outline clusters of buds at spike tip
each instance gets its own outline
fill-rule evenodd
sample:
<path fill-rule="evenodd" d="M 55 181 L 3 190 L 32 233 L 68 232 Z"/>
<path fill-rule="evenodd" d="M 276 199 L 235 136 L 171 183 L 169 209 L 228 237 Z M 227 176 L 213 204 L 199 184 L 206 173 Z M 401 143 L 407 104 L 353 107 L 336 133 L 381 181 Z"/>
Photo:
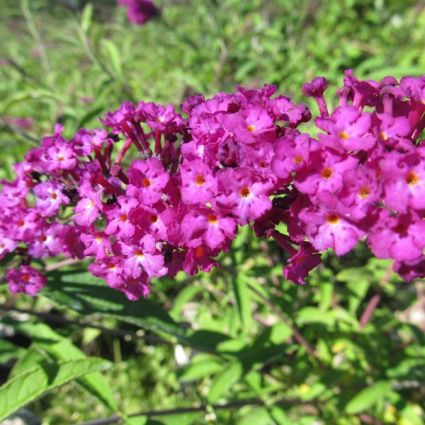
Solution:
<path fill-rule="evenodd" d="M 80 129 L 70 141 L 63 138 L 61 126 L 57 126 L 53 135 L 42 139 L 41 145 L 27 154 L 24 161 L 15 165 L 16 179 L 4 182 L 0 195 L 0 257 L 20 264 L 6 273 L 10 291 L 34 294 L 46 284 L 43 272 L 32 265 L 48 257 L 62 256 L 80 259 L 92 258 L 89 271 L 132 299 L 148 295 L 152 278 L 171 277 L 181 270 L 189 274 L 211 270 L 219 253 L 229 249 L 240 226 L 251 225 L 258 237 L 271 238 L 290 256 L 282 272 L 287 279 L 302 284 L 310 271 L 321 262 L 321 252 L 332 248 L 338 256 L 346 254 L 361 240 L 365 241 L 375 257 L 394 259 L 394 270 L 407 280 L 425 276 L 425 152 L 420 136 L 425 126 L 425 77 L 385 78 L 381 81 L 359 81 L 347 70 L 342 89 L 338 90 L 339 105 L 331 112 L 324 98 L 327 82 L 322 76 L 303 86 L 303 93 L 316 99 L 321 114 L 313 121 L 320 132 L 314 137 L 300 130 L 300 124 L 310 121 L 311 113 L 305 105 L 293 103 L 288 97 L 275 94 L 276 88 L 268 84 L 257 90 L 238 89 L 236 93 L 220 93 L 207 100 L 201 95 L 192 96 L 182 104 L 180 114 L 174 107 L 151 103 L 125 103 L 102 119 L 103 128 L 95 130 Z"/>

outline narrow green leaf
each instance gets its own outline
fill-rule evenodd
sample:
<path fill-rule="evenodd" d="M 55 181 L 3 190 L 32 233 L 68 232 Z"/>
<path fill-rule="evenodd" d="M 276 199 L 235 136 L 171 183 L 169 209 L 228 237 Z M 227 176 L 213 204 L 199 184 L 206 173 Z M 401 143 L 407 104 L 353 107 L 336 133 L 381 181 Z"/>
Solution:
<path fill-rule="evenodd" d="M 100 280 L 93 277 L 87 272 L 83 274 L 71 271 L 67 272 L 53 272 L 49 274 L 49 285 L 40 293 L 57 304 L 73 310 L 85 316 L 97 313 L 107 317 L 112 317 L 154 332 L 175 337 L 181 342 L 199 350 L 217 354 L 216 348 L 217 344 L 229 338 L 227 335 L 210 331 L 199 331 L 193 332 L 174 321 L 171 317 L 162 307 L 147 299 L 141 299 L 134 302 L 129 300 L 121 293 L 108 287 Z M 79 282 L 81 280 L 91 280 L 92 284 Z"/>
<path fill-rule="evenodd" d="M 113 69 L 116 76 L 121 77 L 122 75 L 122 65 L 120 55 L 120 53 L 116 45 L 110 40 L 105 39 L 107 40 L 102 40 L 102 43 L 107 52 L 108 56 L 109 59 Z"/>
<path fill-rule="evenodd" d="M 247 333 L 252 323 L 251 302 L 250 296 L 250 292 L 246 280 L 241 273 L 232 275 L 232 285 L 239 315 L 244 333 Z"/>
<path fill-rule="evenodd" d="M 32 338 L 34 344 L 44 350 L 57 360 L 62 361 L 81 359 L 86 359 L 87 357 L 83 352 L 69 341 L 69 339 L 63 337 L 46 325 L 42 323 L 25 323 L 18 325 L 18 329 Z M 118 410 L 110 385 L 106 381 L 104 377 L 99 373 L 95 373 L 80 378 L 76 381 L 90 393 L 97 398 L 106 406 L 114 411 Z M 27 361 L 25 365 L 29 365 Z M 34 353 L 34 360 L 36 358 Z"/>
<path fill-rule="evenodd" d="M 242 376 L 243 372 L 242 364 L 235 362 L 227 365 L 214 379 L 210 388 L 208 395 L 208 400 L 211 402 L 217 402 L 220 398 L 223 395 L 232 387 L 237 383 Z"/>
<path fill-rule="evenodd" d="M 110 367 L 111 364 L 101 359 L 93 358 L 89 358 L 59 363 L 54 365 L 40 365 L 29 371 L 19 375 L 6 382 L 0 389 L 0 420 L 2 420 L 30 402 L 34 400 L 47 391 L 51 390 L 73 380 L 89 373 L 100 371 Z"/>
<path fill-rule="evenodd" d="M 175 320 L 180 316 L 181 312 L 186 304 L 196 296 L 196 295 L 204 290 L 203 286 L 189 285 L 180 291 L 175 300 L 172 308 L 170 314 Z"/>
<path fill-rule="evenodd" d="M 84 8 L 82 13 L 81 20 L 81 26 L 84 32 L 88 33 L 87 32 L 90 28 L 92 20 L 93 12 L 93 5 L 89 2 Z"/>
<path fill-rule="evenodd" d="M 350 400 L 345 409 L 348 414 L 356 414 L 360 412 L 364 411 L 372 407 L 381 401 L 383 401 L 387 395 L 391 392 L 391 386 L 390 382 L 386 381 L 379 381 L 368 387 L 362 390 L 354 397 Z"/>

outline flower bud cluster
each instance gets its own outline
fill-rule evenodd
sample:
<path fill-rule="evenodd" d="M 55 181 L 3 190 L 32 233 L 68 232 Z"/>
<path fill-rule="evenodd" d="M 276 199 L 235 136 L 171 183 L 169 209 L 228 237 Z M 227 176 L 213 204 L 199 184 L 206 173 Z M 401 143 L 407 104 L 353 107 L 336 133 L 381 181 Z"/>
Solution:
<path fill-rule="evenodd" d="M 201 95 L 192 96 L 182 104 L 180 114 L 174 107 L 151 103 L 125 103 L 102 119 L 104 128 L 93 130 L 81 129 L 71 140 L 66 140 L 59 125 L 52 136 L 43 138 L 40 146 L 27 154 L 24 161 L 15 165 L 16 179 L 4 182 L 0 195 L 0 259 L 20 264 L 6 274 L 11 292 L 35 293 L 47 282 L 42 273 L 31 265 L 35 261 L 58 256 L 92 260 L 88 270 L 131 299 L 148 295 L 152 278 L 171 277 L 181 270 L 189 274 L 211 270 L 219 253 L 228 250 L 240 226 L 252 225 L 258 237 L 273 238 L 290 256 L 284 271 L 285 278 L 302 284 L 309 271 L 321 262 L 320 252 L 332 247 L 338 256 L 349 252 L 359 240 L 365 239 L 376 257 L 395 259 L 395 270 L 408 280 L 425 274 L 424 178 L 425 172 L 424 152 L 419 139 L 425 124 L 425 78 L 405 78 L 399 83 L 391 77 L 380 82 L 359 81 L 349 71 L 338 94 L 340 105 L 330 113 L 323 96 L 327 82 L 319 77 L 303 87 L 305 94 L 316 98 L 321 114 L 314 122 L 322 132 L 315 138 L 300 131 L 299 125 L 310 120 L 311 114 L 306 105 L 296 105 L 288 97 L 275 95 L 276 88 L 267 84 L 260 90 L 238 89 L 237 93 L 220 93 L 207 100 Z"/>

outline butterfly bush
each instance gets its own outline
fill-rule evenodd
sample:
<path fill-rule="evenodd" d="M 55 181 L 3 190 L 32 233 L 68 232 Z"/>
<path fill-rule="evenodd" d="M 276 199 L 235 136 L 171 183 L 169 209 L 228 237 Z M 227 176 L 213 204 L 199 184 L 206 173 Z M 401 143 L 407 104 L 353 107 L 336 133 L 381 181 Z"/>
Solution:
<path fill-rule="evenodd" d="M 425 77 L 385 78 L 381 81 L 360 81 L 347 70 L 342 88 L 338 90 L 338 105 L 331 111 L 324 98 L 328 82 L 320 76 L 302 87 L 304 94 L 315 99 L 320 112 L 309 132 L 303 132 L 300 125 L 311 120 L 310 110 L 304 104 L 295 104 L 288 97 L 276 94 L 276 87 L 269 85 L 255 91 L 239 87 L 236 93 L 219 93 L 209 99 L 197 94 L 186 100 L 178 112 L 173 106 L 154 103 L 125 103 L 102 119 L 103 127 L 95 130 L 81 129 L 69 140 L 64 139 L 62 126 L 57 125 L 53 135 L 43 138 L 39 147 L 28 152 L 24 161 L 15 165 L 16 178 L 12 181 L 4 181 L 0 196 L 0 258 L 12 265 L 6 275 L 10 290 L 33 295 L 47 283 L 42 271 L 34 265 L 56 256 L 92 260 L 88 270 L 133 300 L 149 294 L 152 278 L 172 277 L 181 270 L 189 274 L 212 270 L 219 253 L 229 250 L 240 226 L 251 225 L 258 237 L 273 239 L 288 255 L 283 271 L 284 277 L 301 285 L 310 271 L 321 263 L 321 252 L 331 248 L 338 255 L 347 254 L 360 241 L 365 241 L 375 257 L 394 259 L 394 270 L 407 280 L 425 276 L 425 152 L 419 137 L 425 126 Z"/>

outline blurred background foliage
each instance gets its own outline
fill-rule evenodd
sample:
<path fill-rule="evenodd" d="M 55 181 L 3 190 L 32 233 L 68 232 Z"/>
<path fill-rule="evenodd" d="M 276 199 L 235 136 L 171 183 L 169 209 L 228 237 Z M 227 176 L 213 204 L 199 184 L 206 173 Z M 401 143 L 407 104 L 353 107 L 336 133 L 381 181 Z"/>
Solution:
<path fill-rule="evenodd" d="M 365 246 L 340 260 L 329 253 L 306 287 L 297 287 L 281 278 L 282 254 L 273 244 L 255 241 L 248 231 L 236 240 L 233 252 L 220 259 L 223 266 L 209 275 L 158 282 L 150 299 L 131 304 L 84 272 L 84 264 L 51 272 L 49 287 L 37 298 L 13 297 L 0 285 L 0 381 L 34 367 L 51 367 L 59 362 L 94 356 L 108 360 L 114 365 L 101 375 L 87 375 L 35 399 L 21 415 L 35 415 L 45 424 L 77 424 L 103 417 L 146 413 L 124 421 L 129 424 L 251 424 L 340 425 L 381 424 L 420 425 L 425 423 L 425 299 L 423 281 L 408 285 L 391 275 L 389 263 L 371 259 Z M 333 90 L 341 84 L 342 71 L 351 67 L 360 78 L 424 74 L 425 66 L 425 3 L 415 0 L 157 0 L 163 15 L 142 27 L 129 25 L 123 8 L 117 8 L 114 1 L 50 0 L 0 0 L 0 177 L 11 176 L 11 165 L 58 122 L 64 123 L 68 137 L 80 126 L 95 127 L 100 116 L 127 100 L 146 100 L 178 104 L 189 94 L 234 90 L 235 85 L 258 86 L 266 82 L 277 84 L 280 91 L 301 100 L 300 85 L 318 74 L 328 77 Z"/>

